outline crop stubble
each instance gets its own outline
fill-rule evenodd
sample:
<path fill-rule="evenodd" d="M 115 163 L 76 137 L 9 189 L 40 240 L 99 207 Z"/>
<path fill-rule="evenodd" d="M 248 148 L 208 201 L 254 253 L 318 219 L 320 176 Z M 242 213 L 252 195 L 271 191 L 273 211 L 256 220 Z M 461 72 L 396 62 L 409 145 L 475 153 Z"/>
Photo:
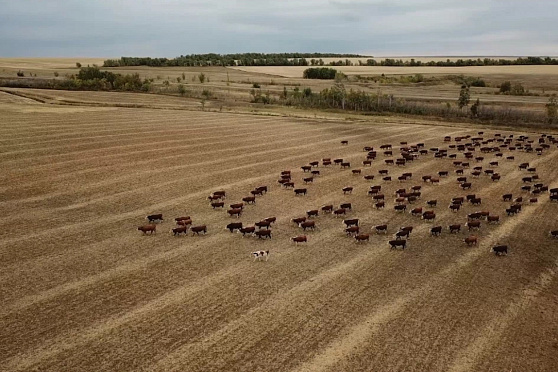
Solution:
<path fill-rule="evenodd" d="M 298 198 L 275 184 L 280 170 L 293 169 L 298 185 L 302 176 L 299 166 L 322 157 L 342 157 L 357 165 L 363 157 L 362 146 L 407 141 L 439 146 L 444 135 L 474 134 L 474 130 L 404 124 L 378 125 L 205 113 L 120 109 L 79 112 L 22 112 L 0 118 L 3 209 L 0 253 L 2 269 L 0 367 L 12 371 L 41 367 L 47 370 L 175 370 L 179 371 L 366 370 L 434 371 L 515 368 L 528 365 L 531 370 L 550 371 L 556 364 L 555 343 L 547 340 L 537 351 L 537 358 L 513 358 L 517 350 L 531 346 L 537 338 L 525 336 L 538 315 L 530 303 L 557 310 L 555 274 L 557 251 L 547 237 L 556 208 L 544 199 L 512 219 L 504 216 L 500 194 L 518 190 L 521 173 L 515 170 L 519 161 L 536 161 L 542 179 L 552 186 L 558 177 L 555 150 L 539 158 L 518 152 L 514 163 L 501 162 L 502 181 L 474 180 L 473 192 L 484 198 L 482 207 L 502 216 L 501 226 L 483 226 L 478 247 L 466 248 L 458 236 L 427 237 L 429 225 L 406 214 L 393 214 L 391 195 L 385 211 L 375 211 L 365 194 L 369 183 L 345 170 L 320 168 L 323 174 L 309 187 L 309 197 Z M 296 247 L 287 240 L 299 232 L 288 220 L 325 203 L 337 203 L 351 200 L 356 208 L 350 215 L 362 219 L 364 230 L 387 221 L 392 234 L 397 227 L 410 224 L 416 227 L 406 252 L 391 252 L 387 247 L 388 237 L 372 235 L 370 244 L 357 245 L 342 233 L 341 219 L 320 215 L 317 232 L 309 232 L 309 244 Z M 222 211 L 212 211 L 205 198 L 212 191 L 225 188 L 230 196 L 225 203 L 236 201 L 262 183 L 272 187 L 240 220 L 248 224 L 269 216 L 279 217 L 272 241 L 259 241 L 223 231 L 229 220 Z M 463 195 L 452 176 L 438 187 L 424 186 L 423 200 L 439 198 L 437 224 L 463 223 L 472 206 L 454 215 L 445 208 L 451 196 Z M 420 175 L 453 168 L 448 160 L 435 160 L 430 155 L 405 168 L 390 167 L 391 173 L 414 172 L 413 182 L 384 184 L 388 196 L 397 188 L 420 183 Z M 173 217 L 186 214 L 209 227 L 208 236 L 174 238 L 168 233 Z M 155 236 L 142 236 L 134 228 L 151 212 L 164 212 L 166 219 Z M 499 259 L 488 253 L 490 245 L 501 241 L 512 244 L 510 256 Z M 270 262 L 250 262 L 249 251 L 271 249 Z M 375 173 L 383 167 L 382 156 L 364 173 Z M 355 185 L 354 195 L 342 196 L 341 186 Z M 494 350 L 511 357 L 492 358 Z M 349 139 L 349 146 L 339 146 L 340 139 Z"/>

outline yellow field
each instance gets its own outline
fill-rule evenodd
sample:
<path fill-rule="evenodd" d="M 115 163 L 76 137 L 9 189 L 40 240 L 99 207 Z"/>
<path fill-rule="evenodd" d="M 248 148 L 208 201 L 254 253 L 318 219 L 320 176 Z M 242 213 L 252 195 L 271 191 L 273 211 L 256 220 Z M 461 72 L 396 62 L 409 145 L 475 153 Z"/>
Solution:
<path fill-rule="evenodd" d="M 334 66 L 334 68 L 348 75 L 379 75 L 383 74 L 390 75 L 434 74 L 460 74 L 476 76 L 500 74 L 511 75 L 558 75 L 558 66 L 554 65 L 548 66 L 529 66 L 478 66 L 456 67 L 396 67 L 374 66 Z M 242 71 L 254 73 L 262 73 L 293 78 L 298 77 L 302 77 L 304 70 L 309 68 L 305 66 L 242 66 L 233 68 Z"/>
<path fill-rule="evenodd" d="M 386 166 L 381 152 L 371 167 L 362 167 L 363 147 L 392 143 L 396 154 L 401 140 L 445 148 L 444 135 L 459 136 L 485 131 L 484 138 L 493 137 L 494 131 L 480 128 L 432 125 L 394 117 L 355 122 L 163 109 L 48 105 L 0 92 L 0 185 L 3 229 L 0 235 L 1 294 L 0 325 L 0 371 L 392 371 L 554 371 L 558 363 L 558 242 L 547 235 L 558 226 L 555 218 L 558 208 L 544 193 L 537 204 L 524 203 L 522 213 L 507 218 L 501 194 L 530 197 L 519 190 L 526 172 L 518 170 L 518 163 L 530 162 L 546 186 L 558 187 L 558 150 L 555 145 L 540 156 L 516 150 L 514 161 L 499 160 L 500 183 L 485 176 L 472 180 L 472 191 L 462 191 L 456 182 L 452 160 L 435 160 L 431 152 L 405 167 Z M 317 231 L 307 232 L 309 243 L 296 246 L 288 239 L 303 232 L 289 220 L 323 204 L 353 203 L 349 218 L 360 218 L 362 232 L 371 234 L 369 243 L 358 244 L 343 232 L 342 219 L 323 214 L 316 218 Z M 430 224 L 407 213 L 394 213 L 394 191 L 421 184 L 422 196 L 415 206 L 424 206 L 427 200 L 438 199 L 435 224 L 446 227 L 441 237 L 429 237 Z M 301 166 L 324 157 L 343 158 L 370 175 L 385 167 L 393 177 L 412 171 L 414 179 L 404 182 L 367 181 L 348 170 L 321 166 L 314 183 L 303 186 Z M 269 186 L 269 192 L 247 207 L 241 219 L 227 217 L 226 211 L 211 209 L 206 197 L 215 190 L 227 190 L 226 205 L 237 202 L 260 184 Z M 500 225 L 481 224 L 478 246 L 468 247 L 462 241 L 469 233 L 448 234 L 447 225 L 467 222 L 467 214 L 481 208 L 501 217 Z M 241 221 L 247 226 L 269 216 L 278 217 L 269 241 L 225 231 L 227 223 Z M 175 217 L 186 215 L 209 228 L 206 236 L 171 236 Z M 414 226 L 406 251 L 389 250 L 388 242 L 400 226 Z M 482 207 L 466 206 L 455 214 L 447 208 L 450 198 L 473 193 L 482 198 Z M 276 184 L 281 170 L 291 170 L 297 187 L 308 187 L 308 196 L 300 197 Z M 136 230 L 151 213 L 163 213 L 165 219 L 152 237 Z M 370 185 L 381 185 L 388 205 L 377 211 L 367 193 Z M 452 172 L 438 187 L 421 182 L 421 175 L 434 175 L 442 169 Z M 495 244 L 510 244 L 510 254 L 501 258 L 488 251 Z M 255 250 L 270 250 L 268 262 L 254 262 L 249 255 Z M 389 235 L 375 235 L 373 225 L 388 223 Z M 341 187 L 354 186 L 353 194 L 343 195 Z M 486 170 L 494 155 L 486 155 L 482 165 Z M 118 103 L 119 93 L 109 97 Z"/>

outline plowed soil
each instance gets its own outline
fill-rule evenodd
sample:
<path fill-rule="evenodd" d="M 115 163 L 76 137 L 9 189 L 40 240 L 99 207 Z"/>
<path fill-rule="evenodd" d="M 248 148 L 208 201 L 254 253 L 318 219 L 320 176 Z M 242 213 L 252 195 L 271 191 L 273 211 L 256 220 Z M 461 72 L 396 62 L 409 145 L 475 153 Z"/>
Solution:
<path fill-rule="evenodd" d="M 558 240 L 549 237 L 549 231 L 557 229 L 558 203 L 550 203 L 548 194 L 541 195 L 537 204 L 524 203 L 520 214 L 508 217 L 501 196 L 507 192 L 528 199 L 530 195 L 519 190 L 527 173 L 518 169 L 519 163 L 530 162 L 545 185 L 558 187 L 558 150 L 555 145 L 540 155 L 515 150 L 513 162 L 488 154 L 480 165 L 487 169 L 491 160 L 499 160 L 500 182 L 492 182 L 488 176 L 472 179 L 469 168 L 464 173 L 474 183 L 470 192 L 459 189 L 451 159 L 435 159 L 431 152 L 405 167 L 387 166 L 381 151 L 371 167 L 362 167 L 363 147 L 393 144 L 396 158 L 402 141 L 447 149 L 443 136 L 476 136 L 478 128 L 422 125 L 400 119 L 360 122 L 347 122 L 185 111 L 90 107 L 81 110 L 35 105 L 33 110 L 1 108 L 0 123 L 0 223 L 0 371 L 546 371 L 558 371 Z M 328 203 L 337 206 L 344 201 L 354 204 L 347 218 L 360 218 L 362 232 L 370 234 L 370 241 L 360 244 L 344 233 L 341 218 L 320 214 L 306 244 L 294 245 L 289 239 L 304 232 L 289 220 Z M 438 199 L 434 224 L 394 210 L 395 190 L 422 184 L 422 197 L 413 206 L 424 206 L 429 199 Z M 227 191 L 226 205 L 237 202 L 260 184 L 270 188 L 237 219 L 210 207 L 206 196 L 217 190 Z M 462 240 L 470 233 L 448 234 L 447 225 L 467 222 L 467 214 L 482 209 L 501 217 L 498 226 L 481 222 L 478 246 L 467 247 Z M 225 230 L 227 223 L 241 221 L 247 226 L 269 216 L 277 217 L 271 240 L 261 240 Z M 301 165 L 327 157 L 344 159 L 363 171 L 361 176 L 335 166 L 315 168 L 322 173 L 312 184 L 303 186 Z M 173 237 L 174 218 L 188 215 L 208 228 L 208 235 Z M 281 170 L 292 170 L 296 187 L 308 187 L 308 195 L 297 197 L 277 184 Z M 458 213 L 448 210 L 450 198 L 473 193 L 482 198 L 482 207 L 465 206 Z M 414 226 L 406 250 L 390 250 L 388 243 L 400 226 Z M 142 235 L 136 228 L 146 223 L 145 215 L 157 213 L 165 215 L 154 236 Z M 381 185 L 387 208 L 377 211 L 367 193 L 370 185 Z M 421 176 L 451 171 L 438 186 L 422 183 Z M 508 256 L 497 256 L 489 251 L 494 244 L 509 244 Z M 269 261 L 252 261 L 251 251 L 270 250 Z M 388 235 L 376 235 L 371 228 L 384 222 L 390 227 Z M 395 181 L 385 183 L 377 176 L 379 169 L 388 169 Z M 435 224 L 445 227 L 441 237 L 431 237 L 428 230 Z M 412 171 L 413 179 L 400 183 L 395 177 Z M 341 188 L 353 185 L 354 193 L 343 195 Z M 376 174 L 374 182 L 362 179 L 364 174 Z M 495 131 L 485 130 L 484 138 L 493 138 Z M 515 132 L 535 139 L 539 134 Z"/>

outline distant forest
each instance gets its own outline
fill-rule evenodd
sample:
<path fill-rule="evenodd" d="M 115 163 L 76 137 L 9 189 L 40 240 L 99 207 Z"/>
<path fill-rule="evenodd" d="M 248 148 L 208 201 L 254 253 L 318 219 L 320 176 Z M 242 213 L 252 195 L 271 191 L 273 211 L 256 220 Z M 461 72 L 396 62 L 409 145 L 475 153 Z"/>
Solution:
<path fill-rule="evenodd" d="M 136 57 L 122 57 L 119 59 L 110 59 L 104 61 L 103 67 L 138 66 L 164 67 L 183 66 L 294 66 L 325 65 L 323 58 L 362 58 L 367 57 L 356 54 L 307 53 L 273 53 L 269 54 L 261 53 L 221 54 L 212 54 L 193 54 L 170 59 L 166 58 Z M 339 60 L 344 65 L 351 62 L 348 60 Z"/>
<path fill-rule="evenodd" d="M 185 66 L 326 66 L 351 66 L 355 65 L 349 58 L 366 58 L 366 56 L 351 54 L 307 53 L 275 53 L 271 54 L 257 53 L 243 53 L 241 54 L 194 54 L 172 58 L 130 57 L 122 57 L 118 59 L 110 59 L 104 61 L 103 67 L 140 66 L 162 67 Z M 423 62 L 419 60 L 385 59 L 378 61 L 370 58 L 365 61 L 359 60 L 356 65 L 364 66 L 388 66 L 405 67 L 428 66 L 456 67 L 467 66 L 494 66 L 517 65 L 558 65 L 558 59 L 547 57 L 520 57 L 514 60 L 489 58 L 465 59 L 438 61 L 429 61 Z M 324 62 L 322 58 L 340 58 L 336 61 Z"/>

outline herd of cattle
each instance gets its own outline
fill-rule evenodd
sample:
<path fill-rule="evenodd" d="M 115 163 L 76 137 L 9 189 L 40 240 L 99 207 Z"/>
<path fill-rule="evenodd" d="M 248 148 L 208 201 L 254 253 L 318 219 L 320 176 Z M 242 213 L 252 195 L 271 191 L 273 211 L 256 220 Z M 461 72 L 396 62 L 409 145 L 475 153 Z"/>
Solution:
<path fill-rule="evenodd" d="M 500 161 L 490 161 L 485 169 L 482 165 L 485 154 L 510 162 L 516 160 L 513 155 L 504 156 L 504 151 L 511 153 L 518 151 L 540 155 L 558 143 L 558 139 L 544 134 L 535 140 L 523 135 L 517 136 L 496 134 L 490 138 L 483 138 L 484 132 L 477 132 L 478 136 L 444 137 L 445 148 L 433 147 L 426 150 L 424 142 L 409 146 L 407 142 L 400 142 L 398 159 L 393 159 L 393 149 L 391 144 L 381 145 L 379 151 L 384 155 L 384 165 L 402 167 L 430 154 L 439 159 L 454 159 L 452 163 L 457 182 L 462 191 L 471 189 L 473 180 L 485 175 L 493 182 L 500 182 L 501 176 L 497 171 Z M 528 193 L 529 197 L 519 196 L 514 198 L 513 192 L 502 195 L 502 201 L 512 203 L 504 210 L 508 217 L 521 212 L 524 202 L 537 203 L 540 195 L 549 193 L 550 202 L 558 202 L 558 188 L 550 188 L 539 179 L 536 168 L 527 163 L 520 163 L 518 169 L 523 172 L 521 192 Z M 400 187 L 395 193 L 394 211 L 398 213 L 409 211 L 409 215 L 433 223 L 436 219 L 434 208 L 439 205 L 436 199 L 427 200 L 424 206 L 414 206 L 422 197 L 422 185 L 414 185 L 408 189 Z M 313 161 L 302 167 L 304 187 L 296 188 L 290 170 L 281 171 L 278 183 L 283 189 L 292 189 L 295 196 L 307 196 L 309 187 L 320 174 L 320 161 Z M 344 217 L 352 208 L 352 203 L 343 203 L 336 207 L 331 204 L 306 212 L 306 216 L 294 217 L 290 220 L 304 231 L 317 229 L 315 218 L 322 214 L 330 214 L 336 217 Z M 232 233 L 236 231 L 245 236 L 252 236 L 262 239 L 272 239 L 272 226 L 276 221 L 276 217 L 269 217 L 245 227 L 242 222 L 232 222 L 225 226 Z M 486 210 L 467 214 L 467 221 L 464 225 L 451 223 L 447 228 L 450 234 L 459 233 L 463 228 L 471 233 L 481 229 L 481 221 L 491 224 L 498 224 L 501 217 Z M 255 204 L 257 199 L 268 192 L 268 186 L 259 186 L 251 191 L 241 202 L 229 204 L 228 216 L 241 218 L 246 204 Z M 175 217 L 176 226 L 171 229 L 172 235 L 207 233 L 207 225 L 193 225 L 191 216 Z M 354 238 L 357 243 L 370 241 L 370 234 L 362 232 L 358 218 L 344 218 L 343 223 L 345 234 Z M 467 203 L 473 206 L 482 206 L 482 198 L 474 194 L 452 198 L 448 208 L 453 212 L 457 212 Z M 390 247 L 406 249 L 408 240 L 413 230 L 413 226 L 405 226 L 398 229 L 393 239 L 388 242 Z M 380 210 L 386 208 L 386 196 L 382 191 L 382 185 L 373 185 L 367 192 L 372 199 L 374 208 Z M 163 222 L 163 214 L 147 215 L 148 224 L 137 227 L 140 232 L 152 234 L 156 232 L 158 222 Z M 450 170 L 441 170 L 434 174 L 421 176 L 424 185 L 438 185 L 441 178 L 450 177 Z M 225 208 L 226 191 L 221 190 L 211 194 L 208 198 L 212 209 Z M 321 167 L 339 166 L 342 170 L 351 168 L 351 163 L 341 158 L 322 158 Z M 377 161 L 378 153 L 373 147 L 367 146 L 362 149 L 367 155 L 362 161 L 363 168 Z M 366 181 L 380 180 L 385 182 L 393 181 L 388 169 L 379 169 L 377 175 L 364 175 Z M 496 244 L 490 250 L 498 255 L 508 254 L 508 245 Z M 252 251 L 253 260 L 268 259 L 270 251 Z M 469 246 L 478 245 L 478 235 L 470 235 L 462 241 Z M 430 228 L 430 235 L 436 237 L 442 234 L 444 227 L 439 225 Z M 397 181 L 403 183 L 413 178 L 413 173 L 406 172 L 397 177 Z M 373 226 L 373 231 L 379 234 L 388 234 L 388 225 Z M 307 235 L 297 235 L 290 239 L 295 244 L 307 242 Z M 341 188 L 342 194 L 351 194 L 354 189 L 351 185 Z M 362 169 L 351 169 L 352 175 L 361 175 Z M 558 229 L 549 232 L 552 238 L 558 238 Z M 349 141 L 342 141 L 342 145 L 347 145 Z M 457 160 L 459 153 L 463 160 Z"/>

